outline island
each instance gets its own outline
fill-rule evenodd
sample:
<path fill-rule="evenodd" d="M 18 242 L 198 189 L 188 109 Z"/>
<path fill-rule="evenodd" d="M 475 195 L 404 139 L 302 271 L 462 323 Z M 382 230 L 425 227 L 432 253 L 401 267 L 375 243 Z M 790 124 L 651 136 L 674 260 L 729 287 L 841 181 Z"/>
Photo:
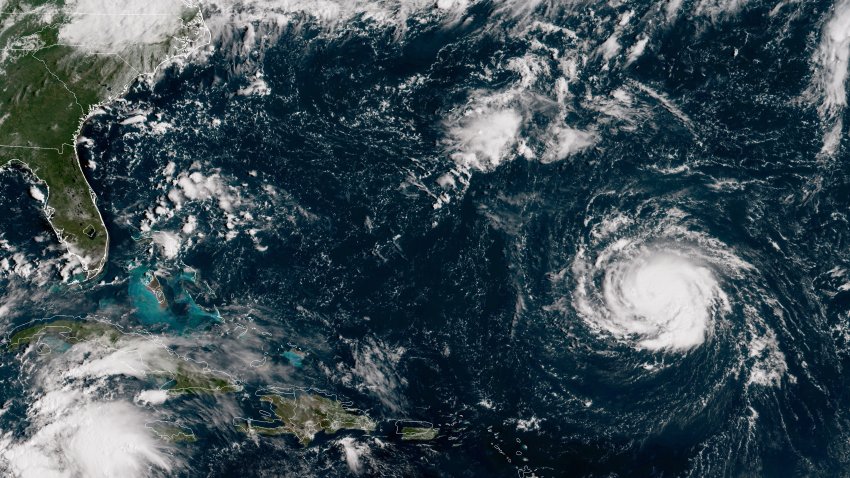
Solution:
<path fill-rule="evenodd" d="M 376 428 L 376 422 L 369 417 L 360 413 L 356 410 L 347 408 L 339 401 L 317 394 L 300 392 L 291 397 L 286 397 L 279 395 L 264 395 L 260 400 L 271 404 L 274 414 L 282 424 L 276 427 L 256 426 L 250 421 L 239 427 L 242 431 L 269 436 L 288 434 L 294 435 L 302 445 L 309 445 L 320 431 L 331 436 L 341 430 L 359 430 L 372 433 Z"/>
<path fill-rule="evenodd" d="M 197 438 L 194 432 L 189 428 L 172 422 L 161 420 L 146 423 L 145 426 L 161 439 L 170 443 L 193 443 L 197 442 Z"/>
<path fill-rule="evenodd" d="M 7 349 L 12 351 L 38 341 L 48 335 L 52 335 L 71 345 L 101 337 L 107 339 L 109 343 L 116 343 L 123 333 L 110 324 L 94 321 L 62 319 L 57 319 L 50 321 L 45 321 L 32 325 L 24 327 L 12 334 L 8 340 Z"/>
<path fill-rule="evenodd" d="M 86 341 L 97 340 L 114 347 L 126 334 L 110 323 L 93 320 L 60 318 L 28 324 L 13 332 L 8 338 L 6 346 L 8 352 L 15 352 L 31 344 L 42 344 L 44 338 L 55 338 L 49 342 L 54 345 L 62 343 L 72 346 Z M 241 392 L 244 388 L 223 372 L 199 368 L 183 359 L 168 354 L 169 359 L 164 362 L 170 365 L 161 370 L 149 370 L 150 377 L 156 377 L 165 382 L 161 385 L 172 395 L 211 395 Z"/>
<path fill-rule="evenodd" d="M 439 428 L 427 427 L 402 427 L 398 433 L 400 434 L 403 441 L 429 441 L 435 439 L 439 432 Z"/>
<path fill-rule="evenodd" d="M 228 393 L 233 393 L 241 391 L 242 387 L 223 375 L 219 373 L 207 370 L 200 370 L 192 368 L 180 363 L 177 368 L 176 372 L 166 372 L 165 374 L 173 378 L 168 383 L 169 394 L 199 395 L 204 395 Z"/>
<path fill-rule="evenodd" d="M 33 179 L 47 188 L 42 207 L 57 238 L 81 263 L 88 279 L 98 276 L 108 256 L 109 235 L 97 205 L 97 199 L 82 170 L 76 147 L 82 126 L 102 105 L 121 96 L 136 79 L 152 75 L 162 65 L 209 43 L 210 37 L 197 0 L 109 0 L 8 0 L 0 3 L 0 167 L 17 166 L 32 175 Z"/>
<path fill-rule="evenodd" d="M 160 309 L 166 309 L 168 306 L 168 302 L 161 283 L 155 273 L 147 271 L 144 278 L 148 281 L 145 285 L 146 289 L 154 296 Z"/>

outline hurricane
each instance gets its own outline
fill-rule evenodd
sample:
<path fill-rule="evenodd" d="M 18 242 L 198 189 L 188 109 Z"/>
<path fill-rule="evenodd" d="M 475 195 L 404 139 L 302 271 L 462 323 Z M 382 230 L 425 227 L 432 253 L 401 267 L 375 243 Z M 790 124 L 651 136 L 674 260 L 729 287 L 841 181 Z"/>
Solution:
<path fill-rule="evenodd" d="M 0 0 L 0 407 L 0 475 L 18 478 L 304 476 L 637 477 L 846 476 L 850 463 L 850 177 L 847 112 L 850 63 L 850 0 L 529 0 Z"/>
<path fill-rule="evenodd" d="M 578 274 L 587 273 L 589 278 L 582 278 L 576 296 L 576 306 L 585 316 L 591 326 L 602 329 L 619 338 L 636 337 L 636 346 L 652 350 L 687 350 L 703 343 L 712 330 L 716 314 L 721 318 L 730 308 L 727 296 L 720 288 L 711 270 L 700 262 L 699 251 L 667 248 L 662 244 L 642 247 L 627 240 L 619 240 L 597 256 L 593 268 L 600 268 L 604 277 L 601 281 L 601 305 L 606 310 L 596 311 L 591 303 L 593 291 L 588 291 L 584 280 L 594 282 L 595 270 L 584 271 L 585 264 L 578 263 L 573 267 Z"/>
<path fill-rule="evenodd" d="M 774 278 L 759 269 L 751 252 L 724 239 L 728 224 L 723 218 L 702 216 L 695 200 L 678 203 L 691 205 L 687 210 L 654 198 L 630 198 L 634 210 L 622 211 L 620 202 L 634 194 L 626 194 L 615 199 L 609 195 L 596 196 L 585 220 L 583 237 L 576 246 L 570 265 L 550 277 L 552 288 L 570 298 L 569 304 L 558 298 L 548 309 L 563 314 L 560 334 L 574 363 L 564 369 L 582 369 L 593 378 L 595 385 L 587 389 L 588 397 L 576 399 L 583 412 L 613 425 L 625 419 L 633 427 L 651 430 L 701 421 L 700 413 L 737 403 L 737 412 L 727 408 L 728 432 L 747 443 L 754 424 L 752 403 L 782 384 L 797 380 L 789 371 L 776 331 L 786 326 L 782 304 L 790 300 L 768 285 Z M 597 392 L 608 387 L 628 390 L 644 408 L 637 409 L 617 403 L 618 395 Z M 648 392 L 659 387 L 665 393 Z M 570 322 L 571 316 L 580 319 L 579 323 Z M 732 395 L 739 398 L 725 403 Z"/>

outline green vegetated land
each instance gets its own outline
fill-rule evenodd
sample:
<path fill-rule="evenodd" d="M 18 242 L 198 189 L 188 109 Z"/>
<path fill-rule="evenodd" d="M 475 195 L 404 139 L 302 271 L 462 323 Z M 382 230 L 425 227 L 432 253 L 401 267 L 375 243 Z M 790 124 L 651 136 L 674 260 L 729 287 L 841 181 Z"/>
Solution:
<path fill-rule="evenodd" d="M 435 439 L 439 433 L 439 429 L 431 427 L 415 427 L 407 426 L 401 428 L 400 433 L 402 440 L 407 441 L 429 441 Z"/>
<path fill-rule="evenodd" d="M 12 333 L 7 342 L 7 351 L 14 352 L 24 349 L 31 344 L 38 344 L 44 337 L 54 337 L 72 346 L 90 340 L 100 340 L 109 345 L 115 345 L 125 334 L 110 323 L 91 320 L 63 319 L 41 321 L 22 328 Z M 150 371 L 151 375 L 165 380 L 165 387 L 171 395 L 209 395 L 241 392 L 243 388 L 223 373 L 199 368 L 186 363 L 181 359 L 173 358 L 174 368 L 168 367 L 164 370 Z"/>
<path fill-rule="evenodd" d="M 233 393 L 241 391 L 242 387 L 234 383 L 229 379 L 213 372 L 193 369 L 179 364 L 176 373 L 171 374 L 173 378 L 168 387 L 170 393 L 175 394 L 204 395 L 226 393 Z"/>
<path fill-rule="evenodd" d="M 54 230 L 70 251 L 80 257 L 90 278 L 97 275 L 105 262 L 108 248 L 108 235 L 97 207 L 95 195 L 83 175 L 74 147 L 79 127 L 93 107 L 120 94 L 137 78 L 156 69 L 157 65 L 171 57 L 187 52 L 201 44 L 208 34 L 198 8 L 186 6 L 180 14 L 177 31 L 165 35 L 153 43 L 144 43 L 140 32 L 140 42 L 117 38 L 113 45 L 92 30 L 93 45 L 64 45 L 61 39 L 62 28 L 81 17 L 76 13 L 66 12 L 63 0 L 10 0 L 0 11 L 0 167 L 10 164 L 21 164 L 47 185 L 49 192 L 46 210 Z M 121 19 L 121 6 L 135 0 L 115 0 L 114 10 L 100 15 L 108 22 L 110 18 Z"/>
<path fill-rule="evenodd" d="M 292 435 L 304 446 L 309 445 L 319 433 L 333 435 L 342 430 L 356 430 L 372 433 L 377 429 L 377 423 L 369 416 L 358 410 L 348 407 L 345 403 L 314 391 L 299 390 L 291 393 L 262 395 L 260 400 L 270 406 L 274 414 L 272 421 L 263 425 L 254 425 L 250 419 L 236 426 L 240 431 L 266 436 Z M 116 346 L 125 334 L 115 326 L 109 323 L 90 320 L 63 318 L 33 323 L 13 332 L 6 343 L 6 352 L 17 352 L 33 344 L 48 343 L 55 347 L 59 341 L 44 339 L 53 338 L 72 346 L 85 341 L 97 340 L 108 346 Z M 148 374 L 173 396 L 194 397 L 239 393 L 245 389 L 223 372 L 199 368 L 176 357 L 172 357 L 170 365 L 161 370 L 151 370 Z M 398 423 L 396 430 L 402 441 L 419 442 L 430 441 L 436 438 L 440 430 L 423 422 Z M 166 422 L 155 422 L 148 427 L 165 441 L 191 443 L 197 439 L 191 430 Z M 59 353 L 65 351 L 59 346 Z"/>
<path fill-rule="evenodd" d="M 110 342 L 114 343 L 120 338 L 121 332 L 111 325 L 100 322 L 61 319 L 48 322 L 41 322 L 15 332 L 10 338 L 7 346 L 9 350 L 15 350 L 38 341 L 41 337 L 51 334 L 58 336 L 64 341 L 70 344 L 74 344 L 99 337 L 106 337 Z"/>
<path fill-rule="evenodd" d="M 318 433 L 323 432 L 331 436 L 341 430 L 360 430 L 372 433 L 376 428 L 376 423 L 369 417 L 347 408 L 340 402 L 320 395 L 303 393 L 290 398 L 278 395 L 268 395 L 261 397 L 262 401 L 270 403 L 276 416 L 283 423 L 277 427 L 266 427 L 249 425 L 241 425 L 240 429 L 244 431 L 252 431 L 261 435 L 272 436 L 286 434 L 294 435 L 303 445 L 309 444 Z"/>

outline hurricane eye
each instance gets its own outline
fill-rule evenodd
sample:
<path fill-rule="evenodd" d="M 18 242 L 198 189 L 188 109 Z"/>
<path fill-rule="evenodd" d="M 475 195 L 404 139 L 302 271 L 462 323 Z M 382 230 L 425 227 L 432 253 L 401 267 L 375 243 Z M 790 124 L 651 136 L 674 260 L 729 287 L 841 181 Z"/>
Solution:
<path fill-rule="evenodd" d="M 620 340 L 626 340 L 636 348 L 657 351 L 685 351 L 701 345 L 710 336 L 717 315 L 725 312 L 725 307 L 717 308 L 718 304 L 728 304 L 728 299 L 714 273 L 700 262 L 699 257 L 702 253 L 695 247 L 672 251 L 654 247 L 648 243 L 636 248 L 619 248 L 616 241 L 614 245 L 602 250 L 595 261 L 578 263 L 574 268 L 592 280 L 583 281 L 575 294 L 576 307 L 583 319 L 593 328 Z M 594 288 L 587 284 L 598 284 Z"/>

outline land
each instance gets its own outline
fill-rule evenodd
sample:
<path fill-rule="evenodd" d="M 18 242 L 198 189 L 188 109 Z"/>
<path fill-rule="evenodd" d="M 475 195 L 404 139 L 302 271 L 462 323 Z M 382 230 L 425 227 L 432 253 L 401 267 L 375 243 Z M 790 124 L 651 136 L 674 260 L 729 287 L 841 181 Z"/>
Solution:
<path fill-rule="evenodd" d="M 87 320 L 58 319 L 38 323 L 18 330 L 10 336 L 7 345 L 7 351 L 13 352 L 33 343 L 38 343 L 40 339 L 46 336 L 53 336 L 68 344 L 73 345 L 86 341 L 100 339 L 111 345 L 116 344 L 125 333 L 109 323 Z M 241 392 L 242 387 L 220 372 L 199 369 L 181 361 L 176 363 L 176 371 L 156 371 L 151 373 L 167 380 L 169 393 L 176 395 L 208 395 Z"/>
<path fill-rule="evenodd" d="M 402 427 L 400 431 L 401 437 L 403 441 L 428 441 L 433 440 L 437 435 L 440 429 L 431 427 Z"/>
<path fill-rule="evenodd" d="M 103 337 L 114 344 L 121 336 L 121 332 L 111 325 L 93 321 L 79 321 L 63 319 L 53 321 L 41 323 L 19 330 L 10 337 L 7 347 L 10 352 L 37 341 L 42 337 L 51 334 L 57 336 L 67 343 L 72 344 Z"/>
<path fill-rule="evenodd" d="M 169 393 L 174 394 L 190 394 L 194 395 L 228 393 L 233 393 L 241 391 L 242 387 L 234 383 L 230 380 L 213 372 L 192 369 L 181 364 L 173 375 L 172 384 L 169 389 Z"/>
<path fill-rule="evenodd" d="M 163 289 L 161 284 L 158 278 L 153 272 L 149 272 L 150 276 L 150 280 L 146 285 L 147 290 L 151 292 L 156 298 L 160 308 L 164 309 L 168 307 L 168 303 Z"/>
<path fill-rule="evenodd" d="M 254 426 L 250 424 L 239 427 L 244 431 L 269 436 L 288 434 L 294 435 L 302 445 L 308 445 L 320 431 L 331 436 L 341 430 L 360 430 L 372 433 L 376 428 L 376 423 L 369 417 L 360 413 L 356 410 L 347 408 L 340 402 L 317 394 L 299 393 L 292 397 L 286 397 L 279 395 L 264 395 L 261 400 L 272 405 L 273 411 L 282 424 L 276 427 Z"/>
<path fill-rule="evenodd" d="M 146 427 L 163 440 L 172 443 L 193 443 L 197 442 L 197 437 L 191 429 L 170 422 L 160 421 L 150 423 L 146 424 Z"/>
<path fill-rule="evenodd" d="M 187 54 L 203 44 L 208 37 L 199 6 L 174 0 L 94 2 L 90 0 L 7 0 L 0 10 L 0 167 L 15 165 L 27 171 L 49 188 L 44 210 L 58 239 L 81 261 L 88 278 L 96 277 L 102 269 L 108 255 L 109 236 L 97 205 L 97 199 L 82 170 L 75 146 L 82 126 L 99 106 L 120 96 L 137 78 L 153 74 L 160 65 L 178 56 Z M 104 5 L 107 10 L 90 11 Z"/>
<path fill-rule="evenodd" d="M 334 435 L 342 430 L 357 430 L 371 433 L 377 429 L 377 424 L 372 418 L 336 399 L 315 391 L 298 389 L 288 394 L 262 394 L 260 401 L 269 404 L 274 414 L 274 419 L 257 426 L 251 419 L 237 426 L 240 431 L 266 436 L 292 435 L 304 446 L 310 445 L 318 434 Z M 126 334 L 112 324 L 91 320 L 62 319 L 40 322 L 19 329 L 10 336 L 7 343 L 7 351 L 14 352 L 31 344 L 38 344 L 44 336 L 54 337 L 71 345 L 90 340 L 98 340 L 109 346 L 114 346 Z M 223 372 L 199 368 L 194 363 L 176 359 L 163 370 L 148 371 L 172 396 L 206 396 L 242 392 L 244 387 Z M 427 422 L 407 421 L 396 423 L 396 432 L 403 441 L 429 441 L 436 438 L 440 430 Z M 190 429 L 168 422 L 152 422 L 147 426 L 162 439 L 173 442 L 191 443 L 197 439 Z"/>

